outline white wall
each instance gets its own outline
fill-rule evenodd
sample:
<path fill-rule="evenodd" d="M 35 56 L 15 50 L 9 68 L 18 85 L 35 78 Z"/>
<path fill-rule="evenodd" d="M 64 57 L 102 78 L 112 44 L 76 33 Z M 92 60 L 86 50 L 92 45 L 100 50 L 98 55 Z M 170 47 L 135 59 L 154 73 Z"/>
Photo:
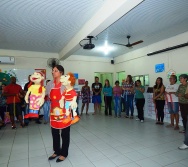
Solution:
<path fill-rule="evenodd" d="M 88 80 L 90 86 L 94 81 L 94 73 L 97 72 L 109 72 L 114 73 L 114 65 L 110 63 L 111 59 L 110 58 L 98 57 L 92 57 L 76 55 L 72 55 L 67 59 L 61 62 L 61 63 L 65 69 L 65 73 L 71 72 L 76 73 L 78 73 L 80 79 L 84 79 Z"/>
<path fill-rule="evenodd" d="M 181 34 L 165 40 L 159 42 L 148 46 L 126 54 L 119 56 L 115 58 L 115 72 L 124 71 L 126 71 L 126 74 L 129 74 L 133 76 L 138 75 L 149 74 L 150 84 L 150 86 L 153 86 L 157 77 L 161 76 L 164 80 L 164 84 L 168 83 L 167 74 L 168 71 L 172 69 L 177 73 L 181 73 L 188 72 L 187 64 L 188 60 L 188 46 L 181 48 L 154 55 L 150 56 L 147 56 L 147 52 L 148 53 L 156 51 L 184 43 L 188 42 L 188 32 Z M 162 63 L 166 64 L 165 65 L 165 72 L 159 73 L 155 73 L 155 66 L 156 64 L 160 64 Z"/>
<path fill-rule="evenodd" d="M 51 79 L 52 78 L 51 74 L 51 70 L 48 66 L 47 68 L 47 62 L 48 58 L 59 58 L 59 55 L 55 53 L 51 53 L 37 52 L 21 51 L 11 50 L 0 50 L 0 56 L 14 56 L 15 58 L 15 65 L 1 64 L 0 69 L 4 69 L 2 68 L 9 69 L 29 69 L 46 69 L 47 71 L 47 79 Z"/>

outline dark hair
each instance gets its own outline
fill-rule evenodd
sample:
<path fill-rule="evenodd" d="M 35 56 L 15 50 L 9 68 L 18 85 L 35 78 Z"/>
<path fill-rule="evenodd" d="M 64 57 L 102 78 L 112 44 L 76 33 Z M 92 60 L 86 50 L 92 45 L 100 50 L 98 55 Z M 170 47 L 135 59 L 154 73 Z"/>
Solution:
<path fill-rule="evenodd" d="M 119 84 L 119 83 L 118 79 L 116 82 L 115 80 L 115 84 Z"/>
<path fill-rule="evenodd" d="M 99 78 L 98 79 L 100 78 L 96 76 L 95 76 L 95 79 Z"/>
<path fill-rule="evenodd" d="M 136 80 L 135 83 L 135 87 L 139 86 L 137 84 L 138 81 L 141 85 L 141 80 Z"/>
<path fill-rule="evenodd" d="M 110 86 L 110 84 L 108 78 L 107 80 L 106 78 L 104 87 L 111 87 Z M 106 84 L 106 80 L 108 82 L 108 86 Z"/>
<path fill-rule="evenodd" d="M 131 75 L 127 75 L 127 76 L 129 79 L 129 83 L 133 83 L 133 80 Z"/>
<path fill-rule="evenodd" d="M 156 89 L 156 88 L 161 88 L 163 84 L 163 79 L 160 77 L 159 76 L 156 80 L 154 88 Z M 158 87 L 157 82 L 158 79 L 160 79 L 160 83 L 159 87 Z"/>
<path fill-rule="evenodd" d="M 4 84 L 3 82 L 1 86 L 6 86 L 5 82 Z"/>
<path fill-rule="evenodd" d="M 171 75 L 175 80 L 175 84 L 177 81 L 177 76 L 175 75 Z"/>
<path fill-rule="evenodd" d="M 60 73 L 64 74 L 64 70 L 63 66 L 59 65 L 55 65 L 52 69 L 54 69 L 56 67 L 59 71 Z"/>
<path fill-rule="evenodd" d="M 186 74 L 182 74 L 179 76 L 179 80 L 181 78 L 187 79 L 188 81 L 188 75 Z"/>

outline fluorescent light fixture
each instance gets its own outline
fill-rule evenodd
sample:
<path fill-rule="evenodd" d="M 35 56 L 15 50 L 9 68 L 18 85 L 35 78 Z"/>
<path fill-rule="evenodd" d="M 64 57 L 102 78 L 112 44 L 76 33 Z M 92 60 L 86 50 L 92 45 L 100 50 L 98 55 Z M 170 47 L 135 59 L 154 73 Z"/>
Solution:
<path fill-rule="evenodd" d="M 109 55 L 107 54 L 115 49 L 113 48 L 115 47 L 109 46 L 107 41 L 106 40 L 104 46 L 98 48 L 98 50 L 104 52 L 105 55 Z"/>

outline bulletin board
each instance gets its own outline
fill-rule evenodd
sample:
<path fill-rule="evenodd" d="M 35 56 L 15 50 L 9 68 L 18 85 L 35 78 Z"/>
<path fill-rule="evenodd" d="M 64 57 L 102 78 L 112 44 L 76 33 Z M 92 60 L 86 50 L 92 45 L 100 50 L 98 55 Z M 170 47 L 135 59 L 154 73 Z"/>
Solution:
<path fill-rule="evenodd" d="M 23 89 L 24 85 L 28 82 L 28 76 L 32 74 L 34 74 L 32 73 L 36 70 L 32 69 L 8 69 L 2 68 L 1 70 L 0 68 L 0 73 L 3 73 L 10 76 L 10 77 L 12 76 L 16 77 L 17 83 L 18 84 L 22 86 Z"/>

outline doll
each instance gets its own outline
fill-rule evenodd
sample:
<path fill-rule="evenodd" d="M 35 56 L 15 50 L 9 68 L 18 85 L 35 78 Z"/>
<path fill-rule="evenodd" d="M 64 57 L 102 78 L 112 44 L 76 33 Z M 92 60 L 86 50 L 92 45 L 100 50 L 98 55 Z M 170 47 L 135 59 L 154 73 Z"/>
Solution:
<path fill-rule="evenodd" d="M 34 72 L 30 77 L 30 84 L 28 86 L 28 90 L 25 96 L 25 99 L 26 103 L 29 103 L 29 113 L 24 116 L 24 118 L 38 118 L 39 116 L 39 110 L 42 105 L 43 105 L 44 101 L 45 93 L 45 89 L 43 85 L 43 83 L 44 77 L 42 73 L 38 72 Z"/>
<path fill-rule="evenodd" d="M 64 92 L 60 101 L 60 107 L 64 109 L 65 113 L 65 118 L 64 120 L 65 122 L 66 120 L 67 122 L 71 115 L 71 124 L 73 124 L 79 121 L 79 118 L 76 112 L 77 105 L 76 101 L 77 97 L 76 91 L 73 89 L 74 83 L 75 85 L 76 80 L 73 73 L 69 73 L 66 75 L 61 76 L 60 81 L 66 88 Z M 67 117 L 67 120 L 66 119 Z"/>

